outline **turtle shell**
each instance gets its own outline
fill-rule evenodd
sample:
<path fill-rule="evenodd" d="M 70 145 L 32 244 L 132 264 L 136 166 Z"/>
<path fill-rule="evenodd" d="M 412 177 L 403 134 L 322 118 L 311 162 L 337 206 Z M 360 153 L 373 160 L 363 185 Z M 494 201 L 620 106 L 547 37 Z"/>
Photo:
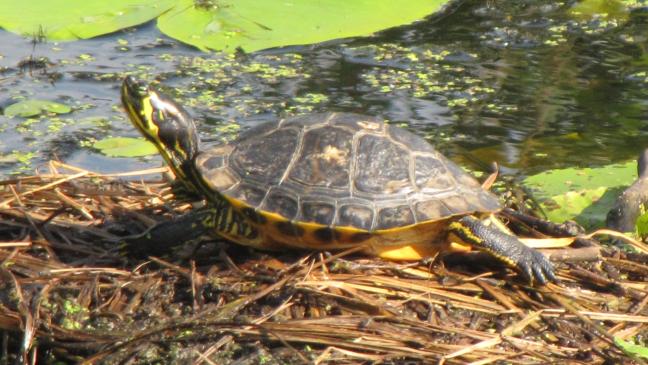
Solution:
<path fill-rule="evenodd" d="M 233 142 L 212 147 L 202 152 L 196 159 L 197 169 L 210 188 L 221 194 L 254 221 L 263 224 L 269 219 L 278 223 L 278 233 L 294 237 L 313 227 L 328 227 L 324 239 L 334 240 L 336 231 L 369 232 L 404 229 L 422 224 L 474 213 L 495 211 L 499 209 L 497 198 L 482 188 L 476 180 L 433 148 L 427 141 L 401 128 L 385 123 L 379 119 L 350 113 L 322 113 L 272 122 L 250 129 Z"/>
<path fill-rule="evenodd" d="M 219 207 L 223 199 L 254 226 L 260 236 L 253 240 L 231 236 L 226 236 L 236 242 L 266 249 L 280 249 L 285 246 L 311 249 L 338 249 L 361 246 L 365 252 L 385 258 L 411 260 L 432 256 L 442 250 L 465 250 L 444 239 L 449 221 L 468 214 L 493 212 L 500 209 L 497 199 L 468 174 L 433 148 L 427 141 L 401 128 L 386 124 L 381 119 L 346 113 L 325 113 L 286 119 L 261 125 L 249 130 L 232 143 L 215 146 L 200 153 L 196 159 L 197 173 L 207 188 L 205 197 Z"/>

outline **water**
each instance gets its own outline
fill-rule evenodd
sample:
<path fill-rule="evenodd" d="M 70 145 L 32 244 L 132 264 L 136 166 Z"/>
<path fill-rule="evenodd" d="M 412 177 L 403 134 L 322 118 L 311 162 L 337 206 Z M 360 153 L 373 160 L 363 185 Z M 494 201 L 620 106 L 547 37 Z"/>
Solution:
<path fill-rule="evenodd" d="M 66 43 L 35 43 L 0 30 L 0 109 L 22 97 L 55 100 L 75 107 L 73 114 L 30 120 L 0 116 L 0 174 L 29 173 L 52 158 L 101 173 L 154 167 L 162 163 L 158 156 L 139 158 L 110 158 L 91 148 L 93 141 L 110 136 L 139 136 L 120 110 L 118 86 L 124 73 L 162 82 L 167 92 L 180 99 L 198 119 L 201 136 L 207 142 L 233 138 L 240 130 L 277 117 L 326 110 L 350 111 L 382 116 L 423 136 L 454 160 L 472 169 L 483 169 L 492 161 L 497 161 L 505 173 L 527 174 L 557 167 L 602 165 L 634 158 L 648 143 L 648 22 L 645 11 L 638 9 L 625 21 L 576 22 L 568 13 L 568 7 L 551 1 L 462 2 L 452 13 L 381 33 L 375 37 L 331 42 L 321 45 L 277 49 L 246 55 L 205 54 L 163 36 L 152 23 L 96 39 Z"/>

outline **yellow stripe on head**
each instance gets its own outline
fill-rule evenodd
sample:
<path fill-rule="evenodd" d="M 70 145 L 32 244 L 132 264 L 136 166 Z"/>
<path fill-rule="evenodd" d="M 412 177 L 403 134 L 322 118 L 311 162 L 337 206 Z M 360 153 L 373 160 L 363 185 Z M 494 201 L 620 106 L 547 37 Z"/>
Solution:
<path fill-rule="evenodd" d="M 153 122 L 153 115 L 154 111 L 155 111 L 151 102 L 151 98 L 148 96 L 142 99 L 142 110 L 140 111 L 140 115 L 143 125 L 139 126 L 141 127 L 143 132 L 147 134 L 155 140 L 156 144 L 159 143 L 160 139 L 158 134 L 159 130 L 158 126 Z"/>

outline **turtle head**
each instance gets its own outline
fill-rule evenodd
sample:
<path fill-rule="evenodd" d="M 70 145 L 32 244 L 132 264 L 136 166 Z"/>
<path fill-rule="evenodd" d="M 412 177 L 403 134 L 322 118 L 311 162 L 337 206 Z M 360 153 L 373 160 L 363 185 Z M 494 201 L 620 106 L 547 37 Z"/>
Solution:
<path fill-rule="evenodd" d="M 198 152 L 199 140 L 195 125 L 192 118 L 183 108 L 170 98 L 157 90 L 152 86 L 137 81 L 129 76 L 124 79 L 121 89 L 122 102 L 131 121 L 149 141 L 155 145 L 178 178 L 187 181 L 187 169 L 191 167 Z"/>

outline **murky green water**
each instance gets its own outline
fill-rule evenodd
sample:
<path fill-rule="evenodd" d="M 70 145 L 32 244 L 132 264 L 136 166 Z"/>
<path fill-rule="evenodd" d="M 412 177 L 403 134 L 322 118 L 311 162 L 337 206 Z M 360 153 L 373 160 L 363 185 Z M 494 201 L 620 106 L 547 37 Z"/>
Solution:
<path fill-rule="evenodd" d="M 132 159 L 106 157 L 90 147 L 95 140 L 111 136 L 138 136 L 120 110 L 118 85 L 125 72 L 149 80 L 161 80 L 169 93 L 179 97 L 199 120 L 203 139 L 208 142 L 233 137 L 240 129 L 282 116 L 325 110 L 350 111 L 382 116 L 425 136 L 452 159 L 479 170 L 496 160 L 506 173 L 525 173 L 563 166 L 591 166 L 631 159 L 648 144 L 648 11 L 636 10 L 625 20 L 603 19 L 581 23 L 567 15 L 568 6 L 551 1 L 467 1 L 445 16 L 384 32 L 376 37 L 305 47 L 292 47 L 246 55 L 204 54 L 164 37 L 151 24 L 97 39 L 68 43 L 35 43 L 0 30 L 0 109 L 23 97 L 60 101 L 74 107 L 74 113 L 34 119 L 0 117 L 0 175 L 31 171 L 52 158 L 99 172 L 124 171 L 160 165 L 158 156 Z"/>

